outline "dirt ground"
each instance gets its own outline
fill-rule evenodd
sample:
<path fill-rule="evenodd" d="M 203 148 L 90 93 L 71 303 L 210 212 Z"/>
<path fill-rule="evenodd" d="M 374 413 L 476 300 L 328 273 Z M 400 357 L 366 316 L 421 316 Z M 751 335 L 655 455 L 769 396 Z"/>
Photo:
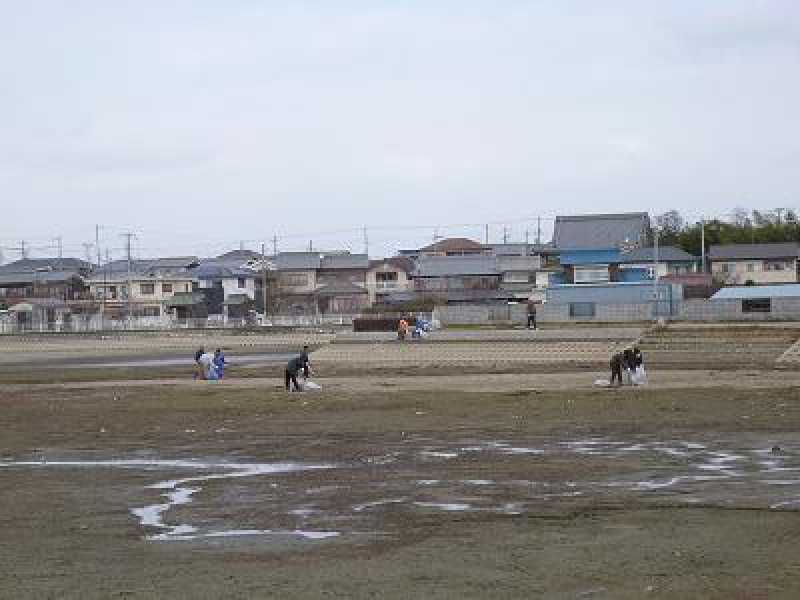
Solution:
<path fill-rule="evenodd" d="M 601 371 L 512 374 L 475 374 L 320 377 L 322 393 L 285 394 L 277 378 L 234 379 L 215 384 L 177 378 L 131 383 L 124 368 L 105 381 L 64 383 L 51 372 L 44 385 L 4 383 L 0 395 L 0 598 L 202 597 L 351 598 L 797 598 L 800 594 L 800 514 L 800 377 L 792 371 L 705 370 L 653 371 L 648 388 L 608 390 L 592 386 Z"/>

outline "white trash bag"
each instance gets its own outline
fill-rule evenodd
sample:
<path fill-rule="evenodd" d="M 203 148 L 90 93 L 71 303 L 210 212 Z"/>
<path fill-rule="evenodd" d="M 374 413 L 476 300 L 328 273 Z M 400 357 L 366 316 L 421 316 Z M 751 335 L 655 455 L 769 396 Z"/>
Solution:
<path fill-rule="evenodd" d="M 635 369 L 631 374 L 631 383 L 636 386 L 647 385 L 647 375 L 643 365 Z"/>
<path fill-rule="evenodd" d="M 306 391 L 319 391 L 322 389 L 320 385 L 310 380 L 306 380 L 304 383 L 303 388 Z"/>

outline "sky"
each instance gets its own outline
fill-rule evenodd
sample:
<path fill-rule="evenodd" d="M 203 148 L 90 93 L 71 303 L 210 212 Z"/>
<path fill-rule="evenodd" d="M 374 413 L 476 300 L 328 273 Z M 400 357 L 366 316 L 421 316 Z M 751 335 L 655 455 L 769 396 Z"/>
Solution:
<path fill-rule="evenodd" d="M 796 0 L 548 1 L 447 1 L 89 0 L 0 1 L 0 246 L 7 261 L 18 256 L 12 248 L 25 239 L 32 256 L 55 255 L 55 238 L 61 236 L 65 255 L 82 256 L 99 223 L 101 254 L 122 257 L 125 232 L 134 232 L 134 254 L 140 257 L 183 254 L 210 255 L 242 246 L 259 251 L 262 241 L 281 250 L 346 249 L 378 256 L 431 242 L 435 235 L 482 238 L 488 223 L 491 242 L 535 240 L 540 217 L 542 238 L 549 239 L 555 214 L 679 210 L 692 220 L 737 208 L 800 207 L 800 4 Z"/>

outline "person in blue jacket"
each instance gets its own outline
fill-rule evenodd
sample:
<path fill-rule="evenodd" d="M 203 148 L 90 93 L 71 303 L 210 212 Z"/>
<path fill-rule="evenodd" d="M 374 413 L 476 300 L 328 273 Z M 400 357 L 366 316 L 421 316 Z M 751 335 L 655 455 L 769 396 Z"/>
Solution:
<path fill-rule="evenodd" d="M 224 375 L 225 365 L 225 356 L 223 352 L 220 348 L 217 348 L 215 352 L 213 361 L 217 371 L 218 378 L 222 379 Z"/>

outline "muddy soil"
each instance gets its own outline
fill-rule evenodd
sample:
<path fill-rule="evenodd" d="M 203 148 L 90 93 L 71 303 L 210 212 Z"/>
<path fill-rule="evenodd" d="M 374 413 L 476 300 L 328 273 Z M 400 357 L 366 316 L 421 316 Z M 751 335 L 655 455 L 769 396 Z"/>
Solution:
<path fill-rule="evenodd" d="M 276 389 L 276 380 L 225 385 L 144 383 L 138 387 L 106 381 L 100 386 L 4 386 L 0 393 L 0 597 L 171 597 L 682 598 L 796 598 L 800 592 L 800 561 L 795 550 L 800 528 L 800 388 L 795 377 L 767 378 L 763 374 L 740 373 L 703 388 L 695 387 L 695 375 L 653 374 L 654 387 L 614 391 L 554 382 L 508 376 L 401 378 L 394 383 L 366 378 L 330 380 L 322 393 L 289 395 Z"/>

